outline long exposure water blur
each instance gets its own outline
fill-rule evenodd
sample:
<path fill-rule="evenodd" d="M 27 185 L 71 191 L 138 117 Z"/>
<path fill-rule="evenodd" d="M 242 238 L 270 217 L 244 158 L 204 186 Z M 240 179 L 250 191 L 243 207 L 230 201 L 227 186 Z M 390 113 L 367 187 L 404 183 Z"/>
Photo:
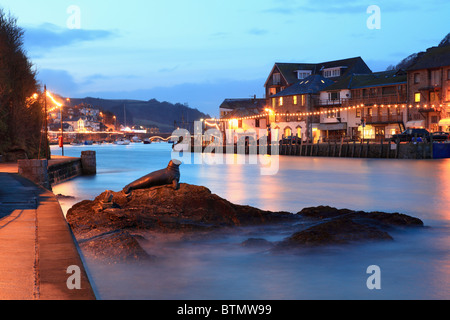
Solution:
<path fill-rule="evenodd" d="M 271 241 L 280 240 L 289 235 L 281 230 L 270 231 L 248 228 L 238 235 L 225 235 L 203 241 L 181 241 L 162 239 L 148 235 L 153 241 L 142 244 L 149 253 L 158 257 L 156 262 L 146 265 L 107 264 L 89 259 L 85 263 L 99 299 L 352 299 L 450 299 L 450 160 L 410 160 L 289 157 L 280 156 L 279 171 L 276 175 L 260 175 L 260 165 L 241 164 L 226 165 L 186 164 L 181 165 L 181 182 L 205 186 L 218 195 L 234 203 L 254 206 L 265 210 L 297 212 L 306 207 L 323 205 L 366 211 L 400 212 L 422 219 L 427 229 L 391 232 L 396 241 L 309 250 L 294 254 L 270 254 L 261 250 L 242 247 L 240 243 L 250 237 L 262 237 Z M 93 199 L 105 190 L 119 191 L 128 183 L 153 171 L 166 167 L 171 157 L 171 145 L 166 143 L 154 143 L 150 145 L 138 144 L 118 145 L 65 146 L 65 155 L 79 157 L 82 150 L 95 150 L 97 154 L 97 176 L 79 177 L 54 187 L 52 192 L 75 198 L 59 200 L 65 213 L 76 202 Z M 382 290 L 368 290 L 367 285 L 367 266 L 379 265 L 382 273 Z M 60 148 L 54 147 L 51 152 L 56 155 L 60 154 Z"/>

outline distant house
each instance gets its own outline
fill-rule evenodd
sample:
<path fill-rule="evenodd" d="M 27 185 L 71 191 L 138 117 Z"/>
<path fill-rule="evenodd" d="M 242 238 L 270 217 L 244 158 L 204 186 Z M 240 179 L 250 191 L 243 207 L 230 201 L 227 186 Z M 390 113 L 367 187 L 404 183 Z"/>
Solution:
<path fill-rule="evenodd" d="M 222 128 L 220 128 L 223 132 L 228 134 L 228 137 L 234 135 L 236 143 L 240 135 L 244 135 L 247 130 L 257 130 L 257 139 L 259 139 L 259 129 L 267 130 L 267 122 L 265 118 L 258 117 L 266 110 L 266 99 L 259 99 L 255 97 L 254 98 L 240 99 L 225 99 L 220 106 L 220 115 Z M 205 124 L 209 127 L 209 122 Z"/>
<path fill-rule="evenodd" d="M 429 48 L 426 52 L 422 53 L 412 66 L 407 69 L 408 77 L 408 99 L 411 106 L 408 121 L 415 121 L 419 127 L 424 127 L 434 131 L 445 130 L 449 128 L 450 124 L 450 45 Z"/>

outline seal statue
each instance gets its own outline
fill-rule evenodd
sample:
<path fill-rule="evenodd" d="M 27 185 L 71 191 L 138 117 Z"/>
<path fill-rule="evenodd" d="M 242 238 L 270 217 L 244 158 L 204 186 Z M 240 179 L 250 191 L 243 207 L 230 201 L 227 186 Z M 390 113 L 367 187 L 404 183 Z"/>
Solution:
<path fill-rule="evenodd" d="M 122 189 L 125 194 L 129 194 L 132 190 L 149 188 L 155 186 L 172 185 L 175 190 L 179 190 L 179 186 L 180 174 L 179 167 L 182 163 L 177 160 L 171 160 L 168 165 L 167 168 L 153 172 L 129 184 Z"/>

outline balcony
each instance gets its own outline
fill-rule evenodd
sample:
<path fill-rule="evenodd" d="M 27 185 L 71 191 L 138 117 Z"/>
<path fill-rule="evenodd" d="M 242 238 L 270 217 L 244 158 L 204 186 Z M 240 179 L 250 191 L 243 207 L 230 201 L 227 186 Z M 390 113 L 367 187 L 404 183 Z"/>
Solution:
<path fill-rule="evenodd" d="M 347 107 L 349 104 L 349 100 L 351 100 L 347 98 L 345 99 L 318 99 L 314 100 L 314 102 L 315 106 L 328 107 Z"/>
<path fill-rule="evenodd" d="M 403 113 L 402 113 L 398 115 L 371 115 L 365 116 L 366 122 L 368 124 L 379 124 L 398 123 L 403 122 Z"/>
<path fill-rule="evenodd" d="M 348 103 L 351 105 L 368 105 L 366 106 L 374 105 L 378 105 L 401 104 L 406 104 L 407 102 L 407 95 L 405 94 L 399 95 L 395 94 L 393 95 L 383 95 L 375 96 L 357 97 L 351 98 Z"/>

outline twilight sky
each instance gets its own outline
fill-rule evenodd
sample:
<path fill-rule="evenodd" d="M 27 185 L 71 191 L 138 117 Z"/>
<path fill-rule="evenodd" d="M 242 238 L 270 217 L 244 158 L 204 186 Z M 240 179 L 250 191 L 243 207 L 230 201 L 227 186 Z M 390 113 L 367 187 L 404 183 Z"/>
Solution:
<path fill-rule="evenodd" d="M 108 0 L 43 0 L 39 1 L 19 0 L 1 0 L 0 7 L 18 18 L 18 24 L 26 30 L 25 45 L 29 56 L 39 72 L 38 77 L 53 92 L 73 98 L 91 97 L 136 99 L 147 100 L 154 98 L 164 101 L 185 103 L 213 116 L 219 116 L 218 107 L 225 98 L 263 97 L 263 85 L 275 62 L 308 62 L 313 63 L 361 56 L 373 71 L 384 71 L 388 65 L 397 63 L 410 54 L 437 45 L 450 30 L 448 15 L 450 11 L 450 0 L 415 1 L 411 0 L 233 0 L 130 0 L 126 1 Z M 371 4 L 380 7 L 380 29 L 370 29 L 367 24 L 373 14 L 366 11 Z"/>

